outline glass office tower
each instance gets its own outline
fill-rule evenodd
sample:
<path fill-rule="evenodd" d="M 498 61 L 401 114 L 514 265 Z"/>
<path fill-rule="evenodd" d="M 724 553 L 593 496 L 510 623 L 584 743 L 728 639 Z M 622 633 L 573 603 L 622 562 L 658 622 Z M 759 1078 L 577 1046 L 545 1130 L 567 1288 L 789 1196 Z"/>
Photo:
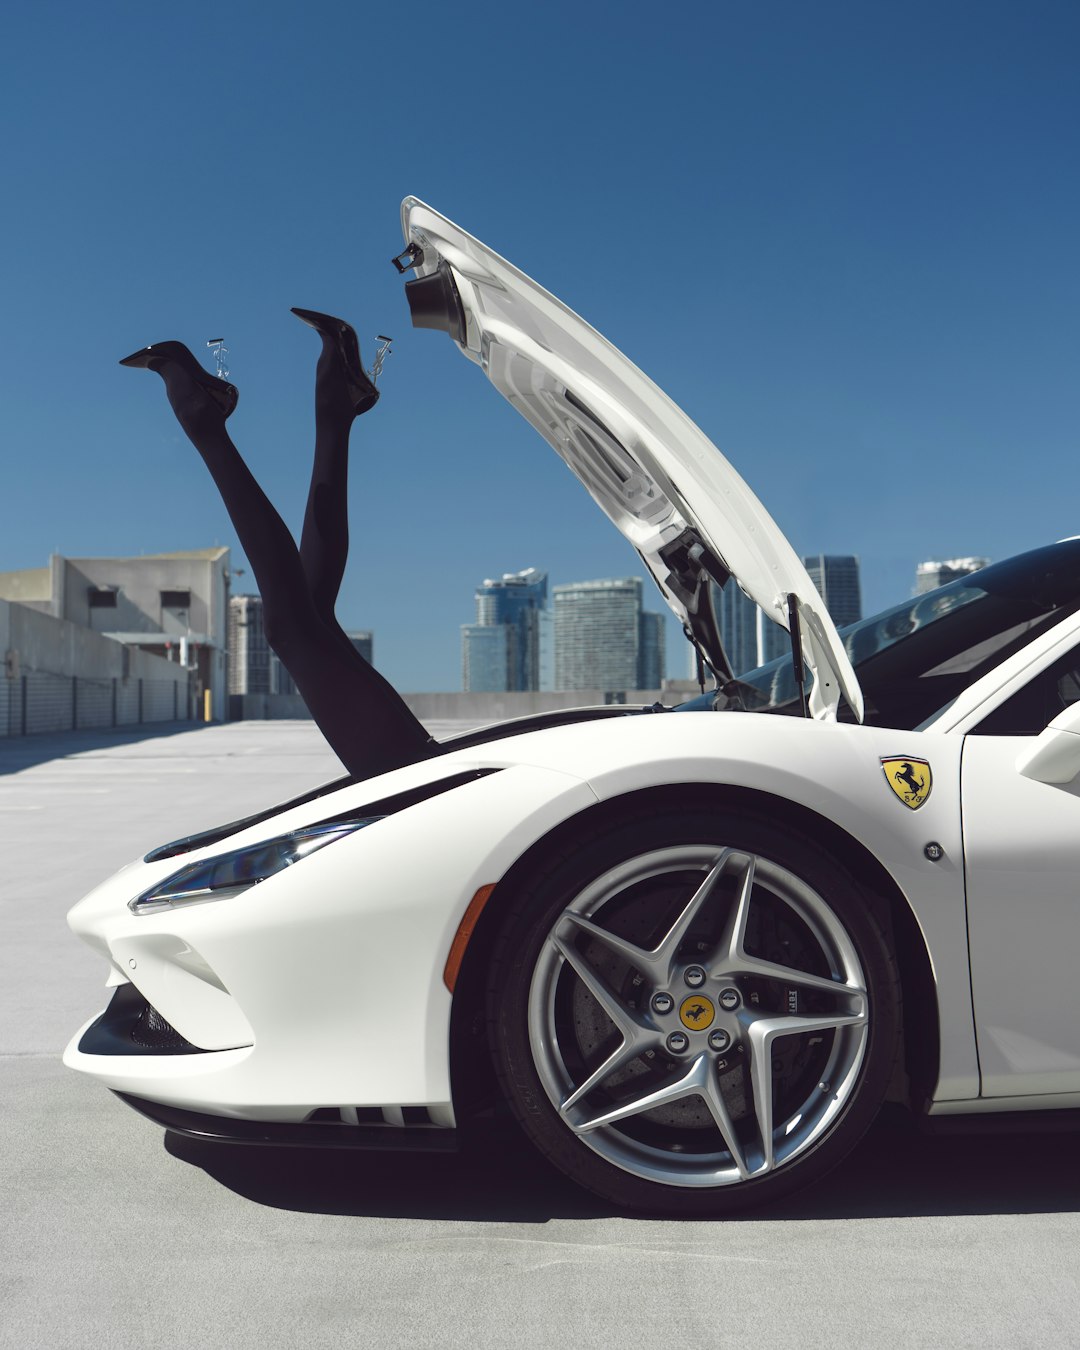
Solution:
<path fill-rule="evenodd" d="M 732 578 L 722 590 L 714 588 L 713 595 L 724 647 L 734 673 L 738 676 L 790 652 L 790 639 L 786 629 L 769 619 Z M 854 555 L 817 555 L 805 556 L 802 561 L 836 626 L 841 628 L 862 618 L 859 561 Z"/>
<path fill-rule="evenodd" d="M 644 611 L 639 615 L 639 639 L 637 688 L 644 690 L 660 690 L 665 673 L 665 638 L 666 634 L 664 614 Z"/>
<path fill-rule="evenodd" d="M 822 597 L 829 613 L 838 629 L 862 619 L 859 559 L 851 555 L 830 555 L 819 554 L 803 557 L 803 564 Z"/>
<path fill-rule="evenodd" d="M 548 581 L 546 573 L 530 568 L 516 573 L 508 573 L 498 580 L 488 579 L 475 591 L 476 617 L 474 624 L 462 625 L 463 688 L 467 691 L 499 692 L 511 690 L 538 690 L 541 686 L 541 616 L 547 605 Z"/>
<path fill-rule="evenodd" d="M 554 609 L 555 686 L 557 690 L 597 689 L 608 693 L 637 689 L 659 689 L 664 675 L 664 616 L 642 611 L 642 579 L 638 577 L 572 583 L 553 587 Z"/>

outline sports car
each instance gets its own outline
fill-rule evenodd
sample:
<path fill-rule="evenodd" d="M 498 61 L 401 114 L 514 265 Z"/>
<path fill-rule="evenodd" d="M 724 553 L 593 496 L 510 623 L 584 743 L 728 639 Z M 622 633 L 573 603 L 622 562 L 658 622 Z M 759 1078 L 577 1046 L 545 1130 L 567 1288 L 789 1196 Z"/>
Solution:
<path fill-rule="evenodd" d="M 616 349 L 552 295 L 432 208 L 410 197 L 401 208 L 406 248 L 397 258 L 414 324 L 445 333 L 554 448 L 636 550 L 697 649 L 709 688 L 678 708 L 590 708 L 504 723 L 445 742 L 440 755 L 367 780 L 348 778 L 251 817 L 152 850 L 75 905 L 69 923 L 107 965 L 112 1000 L 73 1037 L 64 1059 L 170 1130 L 249 1143 L 433 1149 L 453 1147 L 479 1113 L 507 1105 L 538 1150 L 571 1178 L 623 1208 L 645 1213 L 720 1214 L 781 1196 L 840 1162 L 889 1100 L 923 1119 L 1007 1120 L 1080 1106 L 1080 1003 L 1073 965 L 1080 946 L 1080 540 L 1066 540 L 991 566 L 839 633 L 797 556 L 755 496 L 703 433 Z M 787 635 L 792 655 L 749 673 L 731 669 L 714 611 L 722 587 L 739 586 Z"/>

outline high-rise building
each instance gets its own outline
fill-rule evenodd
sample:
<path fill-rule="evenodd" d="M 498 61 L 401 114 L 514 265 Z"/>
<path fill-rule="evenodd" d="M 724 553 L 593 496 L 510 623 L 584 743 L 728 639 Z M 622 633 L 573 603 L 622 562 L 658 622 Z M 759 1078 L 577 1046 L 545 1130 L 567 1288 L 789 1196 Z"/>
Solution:
<path fill-rule="evenodd" d="M 859 621 L 862 617 L 859 559 L 851 555 L 831 555 L 817 554 L 804 557 L 802 561 L 811 579 L 817 588 L 836 627 L 841 628 Z"/>
<path fill-rule="evenodd" d="M 740 675 L 790 653 L 790 639 L 786 628 L 769 619 L 732 578 L 723 589 L 713 588 L 713 597 L 724 647 L 734 673 Z M 837 627 L 843 627 L 862 618 L 859 563 L 855 556 L 818 554 L 802 558 L 803 564 L 822 597 L 827 610 Z"/>
<path fill-rule="evenodd" d="M 533 567 L 519 572 L 504 574 L 500 580 L 488 579 L 475 591 L 476 616 L 475 623 L 462 626 L 463 687 L 467 691 L 537 690 L 541 687 L 543 615 L 547 605 L 548 583 L 547 574 Z M 490 630 L 501 630 L 501 637 L 494 637 Z"/>
<path fill-rule="evenodd" d="M 945 560 L 928 560 L 917 564 L 915 594 L 924 594 L 961 577 L 972 573 L 988 565 L 991 559 L 983 557 L 967 557 Z"/>
<path fill-rule="evenodd" d="M 508 652 L 510 629 L 507 625 L 462 624 L 462 687 L 467 692 L 504 692 L 507 688 Z"/>
<path fill-rule="evenodd" d="M 643 614 L 641 577 L 573 583 L 554 587 L 555 689 L 560 690 L 597 689 L 614 692 L 637 688 L 658 688 L 663 675 L 663 617 L 658 614 Z"/>
<path fill-rule="evenodd" d="M 373 633 L 369 629 L 345 633 L 354 648 L 369 665 L 374 665 L 373 654 Z"/>
<path fill-rule="evenodd" d="M 713 586 L 712 595 L 725 652 L 735 676 L 741 675 L 786 653 L 791 649 L 787 630 L 767 618 L 754 601 L 749 598 L 732 577 L 722 590 Z M 691 654 L 691 674 L 697 662 Z"/>
<path fill-rule="evenodd" d="M 539 611 L 539 646 L 540 654 L 539 687 L 540 691 L 553 691 L 555 687 L 554 644 L 554 613 L 550 607 Z"/>
<path fill-rule="evenodd" d="M 229 660 L 228 675 L 228 694 L 292 694 L 296 692 L 295 684 L 276 655 L 269 647 L 264 630 L 262 597 L 255 593 L 230 596 L 228 608 L 227 647 Z"/>
<path fill-rule="evenodd" d="M 666 671 L 665 650 L 666 628 L 664 614 L 657 612 L 642 611 L 639 617 L 639 638 L 637 688 L 644 690 L 660 690 Z"/>

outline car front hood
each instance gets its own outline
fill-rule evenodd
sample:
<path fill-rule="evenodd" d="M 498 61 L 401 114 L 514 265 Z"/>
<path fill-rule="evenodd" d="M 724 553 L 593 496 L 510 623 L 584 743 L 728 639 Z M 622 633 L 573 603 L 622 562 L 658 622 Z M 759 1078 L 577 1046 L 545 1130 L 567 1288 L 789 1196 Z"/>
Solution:
<path fill-rule="evenodd" d="M 809 709 L 817 719 L 833 719 L 842 693 L 859 719 L 864 705 L 858 681 L 825 605 L 797 555 L 752 491 L 707 437 L 656 385 L 585 321 L 492 250 L 424 203 L 410 196 L 401 205 L 406 248 L 396 265 L 415 274 L 407 289 L 414 325 L 445 330 L 506 398 L 553 447 L 635 549 L 721 683 L 732 676 L 717 631 L 708 582 L 739 585 L 771 620 L 789 629 L 790 596 L 797 601 L 804 662 L 814 677 Z"/>

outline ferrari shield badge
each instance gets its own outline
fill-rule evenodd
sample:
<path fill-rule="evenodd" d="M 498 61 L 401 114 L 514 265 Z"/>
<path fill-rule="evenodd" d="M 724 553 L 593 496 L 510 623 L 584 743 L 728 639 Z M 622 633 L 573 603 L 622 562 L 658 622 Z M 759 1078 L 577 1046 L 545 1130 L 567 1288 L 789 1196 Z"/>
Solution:
<path fill-rule="evenodd" d="M 916 810 L 924 804 L 930 795 L 932 786 L 932 771 L 927 760 L 909 757 L 881 758 L 882 767 L 889 786 L 902 803 L 912 810 Z"/>

